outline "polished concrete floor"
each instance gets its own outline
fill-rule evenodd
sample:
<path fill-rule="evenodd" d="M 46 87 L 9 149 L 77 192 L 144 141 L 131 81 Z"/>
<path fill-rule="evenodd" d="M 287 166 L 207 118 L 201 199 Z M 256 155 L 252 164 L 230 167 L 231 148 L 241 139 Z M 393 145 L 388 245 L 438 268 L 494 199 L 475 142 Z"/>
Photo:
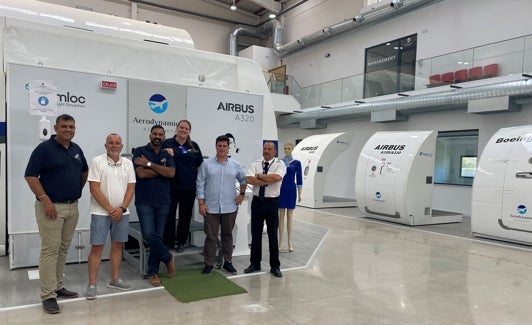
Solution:
<path fill-rule="evenodd" d="M 284 278 L 275 278 L 267 273 L 230 277 L 234 282 L 248 290 L 246 294 L 218 298 L 185 304 L 178 302 L 163 289 L 146 289 L 124 294 L 106 294 L 93 301 L 87 301 L 83 298 L 60 302 L 62 313 L 55 315 L 44 314 L 39 303 L 0 309 L 0 324 L 34 324 L 38 323 L 63 324 L 303 324 L 526 324 L 532 324 L 532 250 L 501 243 L 435 233 L 421 229 L 385 223 L 360 217 L 357 209 L 330 209 L 316 210 L 297 208 L 294 216 L 299 222 L 329 228 L 304 267 L 284 269 Z"/>

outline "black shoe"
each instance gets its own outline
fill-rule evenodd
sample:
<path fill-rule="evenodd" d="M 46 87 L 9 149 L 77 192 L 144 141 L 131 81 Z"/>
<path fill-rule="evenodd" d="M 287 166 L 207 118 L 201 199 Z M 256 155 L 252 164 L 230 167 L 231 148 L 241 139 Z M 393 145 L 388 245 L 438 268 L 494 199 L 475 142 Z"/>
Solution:
<path fill-rule="evenodd" d="M 59 298 L 76 298 L 79 296 L 78 293 L 71 291 L 68 290 L 64 288 L 62 288 L 56 291 L 55 292 Z"/>
<path fill-rule="evenodd" d="M 56 298 L 50 298 L 43 301 L 42 302 L 43 308 L 45 312 L 51 314 L 55 314 L 60 313 L 60 308 L 57 302 Z"/>
<path fill-rule="evenodd" d="M 223 267 L 224 270 L 233 275 L 236 275 L 237 273 L 237 271 L 233 266 L 231 262 L 224 262 Z"/>
<path fill-rule="evenodd" d="M 279 278 L 283 276 L 279 268 L 274 269 L 270 270 L 270 271 L 275 277 L 279 277 Z"/>
<path fill-rule="evenodd" d="M 202 271 L 202 274 L 205 275 L 210 275 L 208 274 L 212 273 L 213 269 L 213 266 L 205 266 Z"/>
<path fill-rule="evenodd" d="M 249 267 L 244 270 L 244 273 L 251 273 L 261 271 L 260 265 L 259 267 L 254 266 L 256 265 L 251 264 Z"/>
<path fill-rule="evenodd" d="M 184 245 L 179 244 L 177 247 L 176 252 L 178 253 L 180 253 L 184 252 Z"/>

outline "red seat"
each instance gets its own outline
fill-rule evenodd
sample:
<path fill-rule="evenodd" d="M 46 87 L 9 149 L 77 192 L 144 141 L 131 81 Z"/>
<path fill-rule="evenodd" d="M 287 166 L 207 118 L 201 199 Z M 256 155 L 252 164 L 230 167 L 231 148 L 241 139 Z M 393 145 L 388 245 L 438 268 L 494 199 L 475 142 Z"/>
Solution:
<path fill-rule="evenodd" d="M 456 82 L 461 82 L 468 81 L 469 79 L 468 74 L 468 70 L 466 69 L 463 69 L 455 71 L 454 76 L 455 83 Z"/>
<path fill-rule="evenodd" d="M 480 66 L 476 66 L 478 67 L 474 67 L 470 69 L 469 70 L 469 76 L 471 80 L 474 80 L 482 78 L 483 72 L 482 74 L 483 68 Z"/>
<path fill-rule="evenodd" d="M 429 77 L 429 83 L 430 85 L 439 84 L 441 83 L 441 75 L 439 74 L 434 74 Z"/>
<path fill-rule="evenodd" d="M 454 72 L 448 72 L 441 75 L 441 78 L 444 83 L 454 83 Z"/>
<path fill-rule="evenodd" d="M 491 65 L 486 65 L 484 68 L 484 77 L 488 78 L 497 76 L 498 72 L 498 64 L 489 64 Z"/>

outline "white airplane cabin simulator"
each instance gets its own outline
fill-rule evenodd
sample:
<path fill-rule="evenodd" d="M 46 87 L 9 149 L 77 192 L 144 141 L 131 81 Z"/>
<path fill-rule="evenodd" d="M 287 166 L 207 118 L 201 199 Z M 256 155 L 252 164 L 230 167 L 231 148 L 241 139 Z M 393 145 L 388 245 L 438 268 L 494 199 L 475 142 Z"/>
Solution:
<path fill-rule="evenodd" d="M 436 137 L 437 133 L 433 131 L 414 131 L 390 132 L 377 132 L 367 141 L 359 156 L 356 172 L 355 189 L 358 206 L 362 214 L 369 217 L 412 226 L 443 223 L 462 222 L 462 214 L 437 211 L 432 210 L 432 199 Z"/>

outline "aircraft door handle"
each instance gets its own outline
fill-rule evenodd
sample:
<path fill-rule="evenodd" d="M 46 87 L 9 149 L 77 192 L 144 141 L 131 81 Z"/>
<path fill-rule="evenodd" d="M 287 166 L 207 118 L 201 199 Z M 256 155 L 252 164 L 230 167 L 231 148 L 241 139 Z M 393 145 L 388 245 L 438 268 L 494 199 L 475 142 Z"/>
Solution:
<path fill-rule="evenodd" d="M 517 177 L 515 178 L 519 178 L 532 179 L 532 172 L 517 172 L 515 176 Z"/>

